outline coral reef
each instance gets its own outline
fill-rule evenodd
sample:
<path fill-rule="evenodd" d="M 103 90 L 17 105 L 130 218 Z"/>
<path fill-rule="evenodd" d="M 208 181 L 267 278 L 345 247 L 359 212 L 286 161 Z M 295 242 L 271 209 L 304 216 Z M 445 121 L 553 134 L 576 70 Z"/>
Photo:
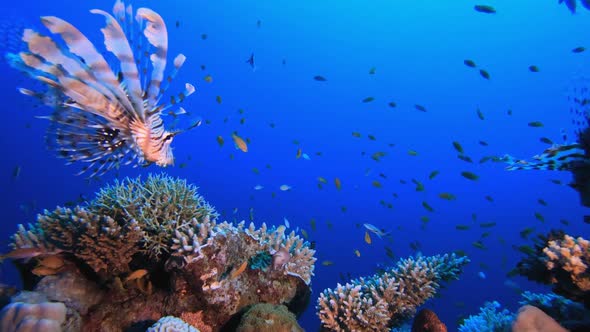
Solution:
<path fill-rule="evenodd" d="M 284 226 L 268 228 L 265 223 L 257 229 L 252 222 L 247 228 L 244 222 L 235 225 L 225 222 L 218 223 L 216 210 L 197 194 L 197 189 L 185 181 L 161 175 L 149 176 L 144 182 L 139 179 L 127 179 L 102 189 L 94 200 L 72 208 L 59 208 L 39 215 L 35 224 L 25 228 L 21 224 L 13 238 L 14 254 L 29 261 L 16 261 L 28 288 L 46 295 L 50 300 L 60 301 L 83 318 L 85 332 L 103 329 L 121 330 L 143 321 L 154 321 L 167 315 L 179 317 L 202 331 L 216 331 L 245 308 L 258 303 L 283 304 L 298 315 L 306 305 L 311 292 L 310 285 L 316 259 L 309 244 L 293 232 L 286 234 Z"/>
<path fill-rule="evenodd" d="M 305 331 L 298 324 L 295 316 L 283 305 L 274 305 L 266 303 L 259 303 L 248 309 L 242 318 L 239 325 L 236 330 L 238 332 L 301 332 Z"/>
<path fill-rule="evenodd" d="M 484 303 L 484 306 L 480 308 L 480 313 L 476 315 L 472 315 L 465 319 L 459 328 L 459 332 L 507 332 L 511 331 L 511 326 L 514 319 L 515 315 L 506 309 L 498 311 L 501 307 L 500 303 L 495 301 Z"/>
<path fill-rule="evenodd" d="M 171 316 L 166 316 L 158 320 L 155 324 L 148 328 L 146 332 L 201 332 L 186 322 L 179 318 Z"/>
<path fill-rule="evenodd" d="M 556 321 L 541 310 L 540 309 L 530 305 L 525 305 L 519 309 L 519 311 L 512 327 L 512 332 L 526 332 L 530 331 L 543 332 L 567 332 L 568 330 L 559 325 Z"/>
<path fill-rule="evenodd" d="M 446 254 L 429 257 L 418 256 L 400 260 L 396 266 L 376 275 L 351 281 L 345 285 L 338 284 L 335 290 L 327 289 L 320 294 L 317 306 L 318 315 L 324 327 L 336 331 L 383 331 L 391 328 L 414 316 L 417 307 L 433 296 L 440 287 L 440 282 L 458 279 L 462 267 L 470 261 L 464 256 L 460 257 L 454 254 Z"/>
<path fill-rule="evenodd" d="M 520 274 L 525 276 L 529 279 L 546 284 L 552 284 L 554 292 L 574 301 L 583 303 L 588 308 L 590 308 L 590 273 L 587 271 L 590 257 L 589 245 L 588 241 L 580 237 L 576 238 L 563 233 L 562 231 L 552 231 L 546 236 L 540 235 L 535 239 L 534 247 L 527 251 L 525 257 L 518 263 L 516 271 Z"/>
<path fill-rule="evenodd" d="M 414 318 L 412 326 L 411 332 L 447 332 L 447 328 L 445 324 L 441 322 L 437 315 L 432 311 L 428 309 L 421 309 Z"/>

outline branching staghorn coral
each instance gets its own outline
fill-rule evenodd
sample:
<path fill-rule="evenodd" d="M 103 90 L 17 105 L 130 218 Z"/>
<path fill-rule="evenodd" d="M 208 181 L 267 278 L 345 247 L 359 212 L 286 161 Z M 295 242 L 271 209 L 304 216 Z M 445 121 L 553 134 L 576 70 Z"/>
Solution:
<path fill-rule="evenodd" d="M 399 325 L 414 315 L 417 307 L 433 296 L 440 287 L 440 282 L 458 279 L 462 266 L 469 262 L 467 257 L 446 254 L 428 257 L 419 256 L 406 258 L 398 262 L 396 266 L 384 272 L 370 277 L 353 280 L 345 285 L 338 284 L 335 290 L 329 289 L 324 290 L 320 295 L 317 306 L 318 315 L 324 327 L 336 331 L 383 331 Z"/>
<path fill-rule="evenodd" d="M 99 191 L 95 200 L 90 203 L 90 208 L 97 213 L 108 215 L 117 220 L 137 220 L 144 232 L 143 246 L 151 256 L 159 258 L 162 253 L 167 253 L 170 242 L 176 231 L 193 228 L 195 223 L 206 222 L 205 219 L 215 220 L 218 215 L 213 207 L 206 202 L 203 197 L 197 194 L 198 188 L 193 185 L 187 184 L 186 180 L 176 179 L 162 174 L 154 176 L 150 174 L 146 180 L 142 182 L 140 177 L 133 179 L 127 178 L 120 182 L 116 181 L 113 185 L 106 186 Z"/>

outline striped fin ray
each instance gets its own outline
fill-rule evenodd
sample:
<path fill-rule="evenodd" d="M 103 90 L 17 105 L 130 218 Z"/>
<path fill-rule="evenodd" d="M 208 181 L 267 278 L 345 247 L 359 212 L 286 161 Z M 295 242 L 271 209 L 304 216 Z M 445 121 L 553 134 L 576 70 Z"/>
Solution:
<path fill-rule="evenodd" d="M 143 32 L 148 42 L 155 48 L 155 52 L 150 55 L 150 59 L 152 64 L 151 77 L 147 92 L 148 109 L 152 109 L 156 106 L 157 99 L 160 93 L 160 88 L 163 78 L 167 60 L 168 40 L 167 29 L 164 21 L 159 14 L 147 8 L 139 8 L 136 15 L 136 19 L 138 22 L 145 21 L 146 23 Z"/>
<path fill-rule="evenodd" d="M 540 155 L 533 156 L 532 161 L 519 160 L 509 156 L 505 156 L 504 161 L 509 165 L 505 168 L 508 170 L 553 170 L 564 171 L 571 170 L 582 165 L 590 165 L 590 160 L 585 156 L 585 152 L 579 144 L 572 144 L 568 145 L 555 145 L 547 149 Z"/>
<path fill-rule="evenodd" d="M 183 102 L 190 95 L 196 91 L 193 85 L 189 83 L 185 83 L 185 89 L 176 96 L 171 96 L 169 103 L 162 104 L 148 112 L 149 115 L 156 114 L 160 114 L 165 111 Z"/>
<path fill-rule="evenodd" d="M 68 107 L 58 107 L 52 115 L 45 117 L 53 122 L 49 127 L 46 136 L 48 145 L 51 149 L 56 151 L 58 156 L 67 160 L 67 164 L 72 164 L 76 162 L 82 162 L 86 163 L 79 174 L 90 172 L 90 177 L 101 175 L 119 164 L 123 163 L 125 159 L 132 160 L 136 158 L 132 145 L 133 139 L 123 132 L 109 126 L 109 122 L 100 116 Z"/>
<path fill-rule="evenodd" d="M 47 37 L 42 36 L 32 30 L 26 29 L 23 38 L 27 43 L 32 54 L 21 53 L 21 58 L 26 65 L 47 74 L 44 78 L 38 76 L 37 79 L 53 87 L 60 89 L 63 94 L 73 99 L 78 106 L 77 107 L 104 117 L 112 121 L 119 127 L 125 127 L 128 122 L 128 112 L 124 113 L 117 100 L 111 92 L 97 81 L 94 77 L 75 60 L 65 55 L 55 43 Z M 59 83 L 55 82 L 56 77 Z"/>
<path fill-rule="evenodd" d="M 179 70 L 185 62 L 186 58 L 183 54 L 178 54 L 175 58 L 173 62 L 174 67 L 173 69 L 167 77 L 162 86 L 161 87 L 160 92 L 157 98 L 156 103 L 157 104 L 163 95 L 164 95 L 168 88 L 171 82 L 173 81 L 177 74 Z M 194 93 L 194 88 L 193 91 Z"/>
<path fill-rule="evenodd" d="M 112 103 L 101 93 L 77 78 L 68 76 L 61 66 L 50 66 L 46 63 L 41 62 L 41 60 L 35 56 L 22 53 L 21 57 L 27 65 L 34 65 L 37 71 L 48 70 L 48 76 L 38 76 L 35 78 L 51 87 L 57 89 L 66 96 L 72 99 L 70 105 L 105 118 L 113 123 L 111 125 L 121 128 L 126 128 L 129 120 L 122 111 L 118 103 Z"/>
<path fill-rule="evenodd" d="M 117 78 L 104 58 L 96 49 L 93 44 L 89 41 L 87 37 L 71 24 L 59 18 L 51 16 L 46 16 L 41 18 L 42 22 L 52 33 L 60 35 L 68 47 L 70 52 L 80 57 L 87 66 L 87 71 L 95 78 L 94 82 L 101 85 L 114 95 L 120 103 L 122 103 L 125 109 L 129 110 L 128 115 L 135 116 L 135 113 L 130 111 L 134 108 L 129 101 L 125 93 L 120 86 Z"/>
<path fill-rule="evenodd" d="M 24 65 L 28 67 L 27 72 L 31 77 L 36 78 L 39 76 L 42 76 L 54 80 L 58 79 L 56 77 L 58 71 L 57 67 L 47 63 L 40 57 L 31 53 L 21 52 L 18 56 L 20 60 Z"/>
<path fill-rule="evenodd" d="M 83 64 L 76 59 L 70 57 L 50 38 L 42 35 L 30 29 L 25 29 L 23 35 L 23 39 L 27 44 L 30 52 L 43 60 L 48 64 L 33 68 L 43 71 L 45 71 L 49 74 L 55 75 L 54 70 L 49 70 L 51 65 L 57 65 L 71 76 L 74 77 L 88 85 L 91 85 L 102 93 L 112 98 L 112 94 L 98 83 L 86 68 L 83 67 Z M 32 63 L 41 64 L 33 61 Z"/>
<path fill-rule="evenodd" d="M 112 52 L 116 56 L 120 63 L 121 71 L 126 88 L 135 111 L 140 119 L 145 119 L 145 114 L 143 104 L 141 87 L 139 80 L 139 75 L 131 48 L 125 35 L 119 24 L 111 15 L 104 11 L 97 9 L 92 9 L 91 13 L 104 16 L 106 20 L 106 24 L 105 28 L 101 29 L 105 38 L 105 45 L 108 51 Z"/>

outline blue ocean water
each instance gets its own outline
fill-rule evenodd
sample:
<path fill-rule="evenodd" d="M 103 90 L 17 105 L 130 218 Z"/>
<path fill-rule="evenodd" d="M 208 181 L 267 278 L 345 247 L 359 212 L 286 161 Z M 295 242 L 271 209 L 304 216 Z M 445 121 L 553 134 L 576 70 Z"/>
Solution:
<path fill-rule="evenodd" d="M 380 265 L 393 264 L 384 248 L 389 247 L 398 258 L 417 253 L 409 244 L 419 242 L 419 251 L 427 256 L 462 249 L 472 259 L 459 280 L 451 283 L 427 304 L 454 331 L 458 318 L 476 313 L 484 301 L 495 300 L 516 311 L 519 294 L 514 290 L 547 290 L 520 277 L 505 277 L 522 255 L 512 247 L 531 243 L 518 234 L 527 227 L 533 227 L 536 235 L 558 227 L 573 235 L 584 235 L 587 229 L 577 193 L 566 184 L 572 179 L 568 172 L 506 171 L 504 163 L 478 163 L 482 157 L 510 154 L 527 159 L 548 147 L 538 139 L 543 136 L 562 143 L 561 128 L 573 135 L 566 94 L 573 78 L 589 74 L 589 52 L 572 53 L 574 47 L 590 46 L 590 12 L 582 10 L 573 15 L 555 0 L 485 1 L 497 9 L 497 14 L 476 13 L 473 1 L 282 1 L 133 1 L 134 7 L 147 6 L 159 12 L 168 23 L 170 54 L 184 53 L 188 59 L 169 91 L 181 91 L 184 82 L 193 82 L 197 91 L 183 104 L 190 115 L 179 118 L 185 127 L 199 116 L 204 124 L 175 138 L 173 145 L 177 163 L 172 167 L 122 168 L 89 182 L 45 147 L 46 120 L 36 118 L 50 113 L 50 109 L 17 92 L 17 87 L 34 87 L 36 83 L 1 62 L 0 72 L 3 119 L 0 123 L 0 189 L 3 224 L 0 233 L 4 252 L 17 224 L 34 222 L 35 214 L 70 201 L 89 198 L 103 185 L 118 177 L 144 175 L 163 171 L 198 185 L 201 194 L 229 221 L 248 220 L 252 208 L 255 223 L 282 224 L 288 218 L 291 227 L 305 229 L 316 246 L 318 260 L 312 284 L 312 301 L 299 323 L 308 331 L 318 330 L 319 322 L 315 314 L 315 301 L 319 292 L 349 278 L 373 274 Z M 5 22 L 6 38 L 24 26 L 40 29 L 39 16 L 52 15 L 67 19 L 94 41 L 101 41 L 102 18 L 87 12 L 94 7 L 111 11 L 112 1 L 39 1 L 0 3 L 0 22 Z M 365 243 L 363 223 L 370 223 L 391 233 L 391 238 Z M 19 283 L 18 276 L 10 264 L 1 265 L 0 280 L 5 283 Z M 250 140 L 247 154 L 234 148 L 231 137 L 233 131 Z M 460 142 L 473 164 L 458 159 L 452 141 Z M 476 182 L 460 175 L 464 170 L 480 175 Z M 443 192 L 453 193 L 457 200 L 448 201 L 438 197 Z M 424 183 L 425 191 L 416 191 L 412 178 Z M 376 162 L 370 155 L 381 150 L 386 154 Z M 472 58 L 478 69 L 469 68 L 462 61 Z M 478 74 L 479 67 L 490 73 L 489 81 Z M 539 128 L 527 126 L 530 121 L 540 121 L 545 125 Z M 295 158 L 299 148 L 311 158 Z M 479 223 L 496 222 L 493 228 L 481 228 Z M 468 231 L 457 230 L 455 225 L 471 225 Z M 318 176 L 329 182 L 318 189 Z M 341 191 L 333 184 L 336 177 L 342 181 Z M 255 70 L 246 62 L 254 54 Z M 289 191 L 278 190 L 283 183 L 292 187 Z M 433 213 L 423 208 L 423 201 L 433 207 Z M 430 181 L 429 174 L 435 170 L 441 173 Z M 220 147 L 216 136 L 222 136 L 226 143 Z M 2 54 L 15 46 L 3 44 Z M 426 112 L 417 111 L 415 104 L 425 106 Z M 472 246 L 479 239 L 486 249 Z M 477 108 L 484 114 L 484 121 L 477 116 Z M 539 73 L 527 69 L 536 64 Z M 318 75 L 325 77 L 326 81 L 313 80 Z M 203 79 L 211 74 L 211 84 Z"/>

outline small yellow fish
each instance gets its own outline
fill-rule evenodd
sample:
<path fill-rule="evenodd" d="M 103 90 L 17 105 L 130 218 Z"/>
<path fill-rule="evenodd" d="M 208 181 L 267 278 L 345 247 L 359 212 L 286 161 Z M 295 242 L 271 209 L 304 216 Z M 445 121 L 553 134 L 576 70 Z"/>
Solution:
<path fill-rule="evenodd" d="M 53 269 L 58 269 L 64 266 L 64 261 L 61 257 L 54 255 L 52 256 L 48 256 L 44 258 L 39 261 L 38 265 L 41 266 Z"/>
<path fill-rule="evenodd" d="M 324 260 L 322 263 L 323 266 L 331 266 L 335 263 L 332 261 L 328 260 Z"/>
<path fill-rule="evenodd" d="M 213 79 L 211 75 L 207 75 L 204 77 L 204 81 L 208 83 L 212 83 Z"/>
<path fill-rule="evenodd" d="M 223 103 L 222 102 L 222 97 L 218 95 L 217 97 L 216 95 L 216 102 L 219 104 Z"/>
<path fill-rule="evenodd" d="M 125 282 L 131 281 L 132 280 L 139 279 L 147 275 L 148 271 L 145 269 L 138 269 L 131 273 L 125 280 Z"/>
<path fill-rule="evenodd" d="M 359 250 L 358 249 L 354 251 L 354 252 L 357 257 L 361 257 L 361 254 Z"/>
<path fill-rule="evenodd" d="M 301 233 L 304 238 L 305 239 L 307 240 L 309 236 L 308 235 L 307 231 L 305 229 L 301 229 Z"/>
<path fill-rule="evenodd" d="M 299 159 L 302 155 L 302 150 L 300 147 L 297 151 L 296 155 L 296 159 Z"/>
<path fill-rule="evenodd" d="M 418 154 L 418 152 L 414 150 L 409 150 L 408 153 L 408 155 L 413 156 L 417 156 Z"/>
<path fill-rule="evenodd" d="M 364 239 L 367 244 L 371 244 L 372 242 L 370 235 L 368 231 L 366 231 L 365 234 Z"/>
<path fill-rule="evenodd" d="M 339 178 L 335 178 L 334 182 L 337 190 L 341 190 L 341 180 Z"/>
<path fill-rule="evenodd" d="M 231 277 L 232 279 L 237 277 L 243 273 L 246 269 L 248 265 L 248 260 L 245 260 L 238 268 L 231 273 Z"/>
<path fill-rule="evenodd" d="M 292 189 L 292 187 L 288 185 L 284 184 L 282 185 L 278 188 L 282 191 L 288 191 Z"/>
<path fill-rule="evenodd" d="M 236 148 L 240 149 L 243 152 L 248 152 L 248 147 L 245 141 L 240 137 L 237 134 L 233 133 L 232 136 L 232 138 L 235 144 Z"/>
<path fill-rule="evenodd" d="M 317 178 L 320 183 L 327 184 L 327 180 L 324 178 L 320 176 L 320 177 Z"/>
<path fill-rule="evenodd" d="M 57 273 L 59 271 L 45 266 L 40 266 L 38 267 L 37 267 L 30 271 L 35 275 L 38 276 L 44 276 L 53 275 Z"/>

